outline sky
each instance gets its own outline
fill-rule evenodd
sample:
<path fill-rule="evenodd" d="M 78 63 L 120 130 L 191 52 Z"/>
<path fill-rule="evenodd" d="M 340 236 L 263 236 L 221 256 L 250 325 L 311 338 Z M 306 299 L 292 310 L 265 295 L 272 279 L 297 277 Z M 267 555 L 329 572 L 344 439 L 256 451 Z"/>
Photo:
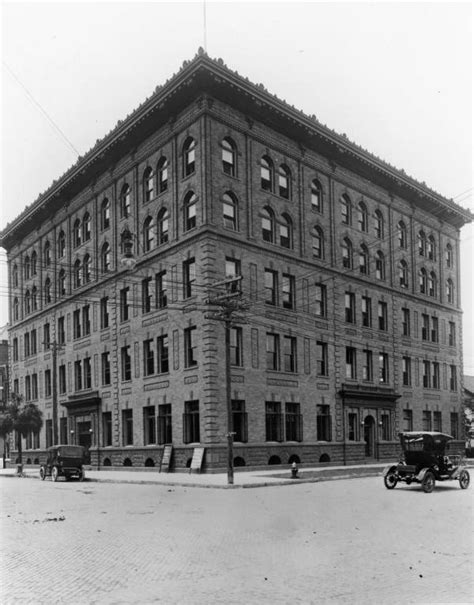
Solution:
<path fill-rule="evenodd" d="M 214 58 L 222 58 L 226 65 L 306 113 L 315 114 L 319 121 L 449 198 L 474 212 L 472 189 L 473 166 L 472 129 L 472 2 L 237 2 L 68 2 L 9 2 L 1 0 L 1 178 L 0 231 L 82 155 L 149 96 L 202 47 Z M 464 372 L 474 376 L 474 282 L 471 264 L 474 257 L 474 225 L 468 225 L 461 231 L 462 267 L 462 303 L 464 311 Z M 8 295 L 5 251 L 0 250 L 0 327 L 8 321 Z"/>

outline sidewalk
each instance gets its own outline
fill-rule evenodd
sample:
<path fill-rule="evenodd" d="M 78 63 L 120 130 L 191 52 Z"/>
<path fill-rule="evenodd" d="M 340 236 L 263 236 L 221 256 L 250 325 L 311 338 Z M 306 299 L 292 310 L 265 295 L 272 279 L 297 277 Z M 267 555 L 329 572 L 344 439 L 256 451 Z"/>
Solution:
<path fill-rule="evenodd" d="M 159 484 L 169 486 L 179 486 L 209 488 L 246 488 L 303 483 L 372 476 L 380 476 L 386 464 L 381 463 L 355 466 L 340 466 L 305 468 L 299 470 L 297 479 L 292 479 L 290 469 L 275 467 L 269 470 L 234 471 L 234 485 L 227 485 L 227 472 L 207 474 L 183 472 L 161 473 L 156 470 L 89 470 L 85 467 L 86 481 L 99 482 L 141 484 Z M 23 473 L 24 477 L 39 479 L 39 467 L 29 467 L 24 467 Z M 0 477 L 18 478 L 16 467 L 0 469 Z"/>

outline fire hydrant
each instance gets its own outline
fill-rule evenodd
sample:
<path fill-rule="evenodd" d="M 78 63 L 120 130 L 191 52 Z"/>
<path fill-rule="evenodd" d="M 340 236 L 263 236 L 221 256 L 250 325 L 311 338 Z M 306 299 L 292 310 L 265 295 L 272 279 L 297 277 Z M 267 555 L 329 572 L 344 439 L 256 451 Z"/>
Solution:
<path fill-rule="evenodd" d="M 298 468 L 295 461 L 292 463 L 291 472 L 291 478 L 294 479 L 298 478 Z"/>

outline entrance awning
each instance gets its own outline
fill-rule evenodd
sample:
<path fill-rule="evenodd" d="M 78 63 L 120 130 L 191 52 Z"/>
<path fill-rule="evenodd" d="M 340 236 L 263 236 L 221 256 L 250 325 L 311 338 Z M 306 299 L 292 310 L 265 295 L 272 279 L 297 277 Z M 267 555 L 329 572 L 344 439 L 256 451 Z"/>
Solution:
<path fill-rule="evenodd" d="M 97 390 L 86 394 L 74 395 L 70 396 L 67 401 L 61 402 L 61 405 L 67 408 L 69 414 L 74 414 L 95 411 L 100 405 L 101 399 Z"/>
<path fill-rule="evenodd" d="M 395 406 L 396 402 L 401 396 L 394 389 L 375 386 L 368 386 L 357 384 L 355 385 L 343 384 L 339 392 L 339 393 L 343 400 L 344 404 L 352 405 L 353 406 L 370 404 L 372 407 L 383 406 Z"/>

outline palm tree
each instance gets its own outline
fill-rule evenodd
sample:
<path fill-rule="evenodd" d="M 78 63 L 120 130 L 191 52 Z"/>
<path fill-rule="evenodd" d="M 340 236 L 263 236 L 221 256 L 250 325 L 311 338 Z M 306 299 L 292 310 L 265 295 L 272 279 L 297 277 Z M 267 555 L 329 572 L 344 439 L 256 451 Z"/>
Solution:
<path fill-rule="evenodd" d="M 3 455 L 3 468 L 5 468 L 6 462 L 6 441 L 7 437 L 12 430 L 13 426 L 12 416 L 7 412 L 0 414 L 0 438 L 2 438 L 4 442 Z"/>
<path fill-rule="evenodd" d="M 11 429 L 17 432 L 18 448 L 18 464 L 22 466 L 22 437 L 26 437 L 30 433 L 35 433 L 39 432 L 43 424 L 43 414 L 36 405 L 32 403 L 28 403 L 21 407 L 21 396 L 15 396 L 12 401 L 8 409 L 7 415 L 11 418 L 12 425 Z"/>

